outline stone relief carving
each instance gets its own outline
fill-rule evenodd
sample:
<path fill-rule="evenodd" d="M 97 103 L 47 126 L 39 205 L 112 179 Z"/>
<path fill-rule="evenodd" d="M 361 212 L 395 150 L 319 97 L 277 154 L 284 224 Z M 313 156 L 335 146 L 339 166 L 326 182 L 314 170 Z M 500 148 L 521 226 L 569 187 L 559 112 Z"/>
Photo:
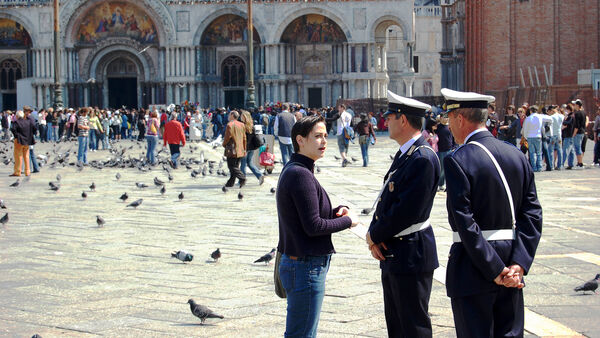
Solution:
<path fill-rule="evenodd" d="M 118 46 L 130 48 L 133 48 L 139 51 L 144 48 L 141 44 L 136 41 L 126 38 L 108 38 L 101 41 L 92 49 L 88 52 L 82 67 L 82 79 L 86 79 L 89 77 L 91 64 L 98 53 L 107 48 L 114 46 Z M 146 53 L 139 53 L 136 55 L 138 58 L 143 57 L 147 64 L 150 71 L 150 78 L 154 78 L 156 75 L 156 70 L 152 58 Z M 132 52 L 126 50 L 121 53 L 131 56 Z M 114 53 L 119 53 L 119 51 L 115 51 Z M 142 72 L 143 74 L 143 67 Z"/>

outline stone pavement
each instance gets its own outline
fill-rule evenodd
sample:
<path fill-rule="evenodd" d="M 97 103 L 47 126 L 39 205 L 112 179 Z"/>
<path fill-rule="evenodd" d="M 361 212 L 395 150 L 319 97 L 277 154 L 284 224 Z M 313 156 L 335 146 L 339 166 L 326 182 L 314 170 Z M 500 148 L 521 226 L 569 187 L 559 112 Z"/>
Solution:
<path fill-rule="evenodd" d="M 0 165 L 0 197 L 7 204 L 10 221 L 0 228 L 0 336 L 26 337 L 38 333 L 43 336 L 136 336 L 274 337 L 284 335 L 286 303 L 273 293 L 273 265 L 253 264 L 254 260 L 277 245 L 278 231 L 275 197 L 269 191 L 276 183 L 279 166 L 261 187 L 250 175 L 243 200 L 237 200 L 237 188 L 225 194 L 220 190 L 226 177 L 192 178 L 185 168 L 174 171 L 174 180 L 166 184 L 167 193 L 162 197 L 152 182 L 155 176 L 167 182 L 166 173 L 158 168 L 144 173 L 134 169 L 94 169 L 87 167 L 80 173 L 73 166 L 57 169 L 47 167 L 17 188 L 10 188 L 12 166 Z M 600 272 L 600 193 L 600 169 L 539 173 L 535 179 L 544 212 L 544 228 L 542 240 L 525 291 L 527 336 L 582 335 L 600 337 L 598 316 L 600 296 L 575 294 L 572 289 Z M 323 337 L 361 336 L 386 337 L 379 267 L 363 242 L 349 231 L 332 235 L 336 250 L 327 279 L 327 289 L 318 334 Z M 350 153 L 360 161 L 343 169 L 335 158 L 338 149 L 332 136 L 325 158 L 317 162 L 321 169 L 317 176 L 335 204 L 348 204 L 357 212 L 372 204 L 397 145 L 381 134 L 378 144 L 370 149 L 371 165 L 367 168 L 361 167 L 359 147 L 353 144 Z M 449 299 L 445 295 L 443 266 L 436 273 L 430 304 L 435 337 L 455 337 Z M 432 216 L 441 264 L 446 265 L 451 238 L 445 205 L 445 193 L 436 195 Z M 204 326 L 189 312 L 188 297 L 226 316 L 223 320 L 208 320 Z M 220 160 L 222 148 L 215 150 L 200 142 L 193 154 L 186 145 L 184 157 L 196 156 L 203 149 L 209 159 Z M 186 265 L 171 257 L 169 252 L 185 248 L 194 254 L 194 260 Z M 127 207 L 117 197 L 128 191 L 130 201 L 143 197 L 144 203 L 136 210 Z M 63 177 L 59 192 L 48 191 L 48 184 L 59 172 Z M 221 248 L 222 257 L 216 264 L 208 257 L 215 248 Z M 106 159 L 109 155 L 106 150 L 88 154 L 91 159 Z M 50 144 L 37 144 L 37 154 L 53 150 Z M 103 228 L 96 227 L 96 214 L 107 220 Z M 135 145 L 129 152 L 143 153 L 132 141 L 123 141 L 122 145 Z M 59 145 L 62 151 L 77 146 L 72 143 Z M 135 181 L 150 185 L 144 190 L 135 187 Z M 94 181 L 97 187 L 94 193 L 88 187 Z M 183 201 L 176 199 L 180 191 L 185 193 Z M 81 191 L 89 191 L 86 201 L 81 196 Z M 118 182 L 115 178 L 117 171 L 123 176 Z M 368 225 L 370 218 L 363 216 L 362 221 Z M 589 150 L 585 162 L 591 162 Z"/>

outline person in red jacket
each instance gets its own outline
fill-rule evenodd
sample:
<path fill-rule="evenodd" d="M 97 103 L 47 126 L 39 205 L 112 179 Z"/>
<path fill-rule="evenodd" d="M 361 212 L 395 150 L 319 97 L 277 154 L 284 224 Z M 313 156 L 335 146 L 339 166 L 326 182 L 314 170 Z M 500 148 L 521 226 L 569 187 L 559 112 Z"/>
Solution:
<path fill-rule="evenodd" d="M 171 113 L 171 119 L 165 126 L 163 137 L 163 146 L 169 145 L 171 156 L 170 163 L 172 167 L 176 169 L 178 167 L 177 160 L 180 155 L 180 143 L 181 147 L 185 146 L 186 141 L 183 128 L 181 124 L 177 119 L 177 113 Z"/>

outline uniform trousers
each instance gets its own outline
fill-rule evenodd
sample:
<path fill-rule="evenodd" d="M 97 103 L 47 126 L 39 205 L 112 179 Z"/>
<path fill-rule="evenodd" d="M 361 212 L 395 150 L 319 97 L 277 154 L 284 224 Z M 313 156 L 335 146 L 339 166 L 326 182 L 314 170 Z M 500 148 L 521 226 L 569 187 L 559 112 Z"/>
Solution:
<path fill-rule="evenodd" d="M 428 313 L 428 307 L 432 285 L 433 276 L 433 272 L 429 272 L 413 274 L 407 274 L 395 273 L 390 271 L 382 270 L 382 282 L 383 288 L 386 323 L 389 337 L 432 337 L 432 331 L 431 320 Z"/>
<path fill-rule="evenodd" d="M 498 286 L 495 290 L 470 296 L 451 298 L 452 307 L 456 331 L 458 338 L 471 337 L 523 337 L 524 325 L 524 312 L 523 293 L 522 289 L 509 288 Z"/>

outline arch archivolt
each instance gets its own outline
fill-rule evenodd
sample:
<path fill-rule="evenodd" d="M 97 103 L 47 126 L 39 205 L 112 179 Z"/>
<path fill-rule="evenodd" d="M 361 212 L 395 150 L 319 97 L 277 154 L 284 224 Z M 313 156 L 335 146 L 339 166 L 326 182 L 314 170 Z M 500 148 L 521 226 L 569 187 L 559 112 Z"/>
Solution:
<path fill-rule="evenodd" d="M 227 5 L 222 8 L 215 11 L 199 23 L 196 29 L 193 39 L 193 46 L 199 46 L 201 41 L 202 36 L 205 30 L 210 26 L 213 21 L 222 16 L 227 15 L 236 15 L 241 17 L 247 21 L 247 13 L 240 10 L 236 7 L 232 5 Z M 260 38 L 262 44 L 264 44 L 266 40 L 266 36 L 268 31 L 262 22 L 255 17 L 253 19 L 253 25 L 257 32 Z"/>
<path fill-rule="evenodd" d="M 11 12 L 0 11 L 0 19 L 7 19 L 12 20 L 18 23 L 23 26 L 28 33 L 31 39 L 31 44 L 32 48 L 38 48 L 37 40 L 37 31 L 34 30 L 34 26 L 30 20 L 26 17 L 21 15 L 17 11 Z"/>
<path fill-rule="evenodd" d="M 61 8 L 60 17 L 60 25 L 65 29 L 61 29 L 61 40 L 65 45 L 65 47 L 73 47 L 77 40 L 76 36 L 79 26 L 85 18 L 88 12 L 95 7 L 105 2 L 102 0 L 71 0 Z M 142 0 L 137 1 L 119 0 L 119 2 L 126 2 L 147 12 L 148 15 L 156 27 L 160 47 L 176 44 L 175 28 L 174 23 L 168 10 L 165 6 L 162 1 Z"/>
<path fill-rule="evenodd" d="M 399 26 L 402 30 L 404 40 L 407 41 L 409 40 L 409 36 L 412 35 L 411 28 L 407 25 L 405 21 L 398 17 L 393 15 L 385 15 L 380 17 L 376 20 L 371 23 L 368 27 L 369 37 L 372 41 L 370 42 L 382 42 L 377 40 L 382 38 L 385 39 L 385 32 L 388 27 L 394 25 Z"/>
<path fill-rule="evenodd" d="M 120 57 L 124 57 L 133 61 L 138 67 L 140 75 L 138 80 L 145 81 L 150 81 L 156 77 L 155 66 L 150 56 L 146 53 L 139 54 L 139 43 L 136 47 L 137 42 L 123 38 L 112 38 L 102 41 L 86 58 L 82 71 L 82 79 L 88 79 L 92 78 L 99 82 L 104 81 L 106 66 L 112 61 Z"/>
<path fill-rule="evenodd" d="M 287 27 L 296 19 L 305 15 L 312 14 L 324 16 L 330 19 L 338 25 L 343 32 L 346 38 L 347 42 L 352 42 L 352 37 L 351 30 L 342 18 L 336 14 L 332 11 L 328 9 L 320 7 L 309 7 L 311 8 L 306 8 L 295 11 L 282 20 L 282 21 L 274 32 L 272 36 L 267 40 L 273 43 L 279 43 L 282 35 Z"/>

